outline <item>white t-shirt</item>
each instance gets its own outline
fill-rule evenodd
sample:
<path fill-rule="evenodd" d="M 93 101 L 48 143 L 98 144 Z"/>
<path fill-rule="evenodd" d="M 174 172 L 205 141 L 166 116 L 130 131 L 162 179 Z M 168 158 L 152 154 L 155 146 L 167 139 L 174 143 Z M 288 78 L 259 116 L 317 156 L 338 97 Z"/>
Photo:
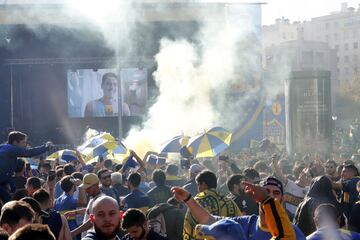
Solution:
<path fill-rule="evenodd" d="M 288 179 L 287 183 L 284 188 L 285 196 L 285 204 L 286 210 L 287 210 L 292 214 L 294 215 L 298 206 L 303 200 L 309 188 L 310 187 L 302 187 L 298 186 L 295 182 L 289 179 Z"/>

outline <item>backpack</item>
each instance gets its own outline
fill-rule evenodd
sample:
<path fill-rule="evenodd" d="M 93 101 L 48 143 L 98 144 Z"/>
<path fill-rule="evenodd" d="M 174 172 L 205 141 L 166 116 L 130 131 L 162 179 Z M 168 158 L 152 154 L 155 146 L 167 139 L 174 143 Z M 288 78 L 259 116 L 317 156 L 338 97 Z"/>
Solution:
<path fill-rule="evenodd" d="M 167 237 L 166 228 L 166 223 L 164 215 L 165 212 L 170 209 L 174 207 L 174 206 L 171 205 L 166 203 L 162 203 L 156 205 L 152 208 L 147 211 L 147 219 L 149 220 L 149 224 L 150 226 L 153 230 L 154 231 L 162 236 Z"/>

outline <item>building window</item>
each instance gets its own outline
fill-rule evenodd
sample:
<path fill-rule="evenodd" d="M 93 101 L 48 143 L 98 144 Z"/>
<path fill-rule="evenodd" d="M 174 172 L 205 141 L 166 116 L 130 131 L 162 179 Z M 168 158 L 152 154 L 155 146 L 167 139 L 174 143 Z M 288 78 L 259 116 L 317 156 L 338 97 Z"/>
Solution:
<path fill-rule="evenodd" d="M 348 50 L 348 43 L 345 43 L 344 46 L 344 50 Z"/>
<path fill-rule="evenodd" d="M 344 39 L 348 39 L 349 37 L 349 33 L 346 29 L 344 32 Z"/>
<path fill-rule="evenodd" d="M 330 28 L 330 24 L 328 23 L 325 24 L 325 29 L 328 30 Z"/>
<path fill-rule="evenodd" d="M 353 38 L 356 38 L 354 39 L 358 38 L 358 29 L 354 29 L 353 32 Z"/>
<path fill-rule="evenodd" d="M 286 39 L 286 34 L 284 33 L 282 33 L 282 37 L 285 41 Z"/>
<path fill-rule="evenodd" d="M 338 34 L 336 32 L 334 35 L 334 40 L 338 40 Z"/>
<path fill-rule="evenodd" d="M 353 47 L 355 48 L 353 49 L 358 49 L 358 42 L 354 42 Z"/>
<path fill-rule="evenodd" d="M 353 57 L 353 61 L 355 64 L 358 63 L 358 55 L 354 55 Z"/>
<path fill-rule="evenodd" d="M 335 48 L 338 52 L 339 48 L 339 45 L 335 45 Z"/>
<path fill-rule="evenodd" d="M 323 65 L 324 63 L 324 53 L 320 52 L 317 52 L 315 55 L 315 63 L 318 65 Z"/>
<path fill-rule="evenodd" d="M 349 57 L 348 56 L 344 56 L 344 61 L 345 63 L 349 63 Z"/>
<path fill-rule="evenodd" d="M 312 65 L 314 62 L 313 56 L 313 52 L 311 51 L 306 51 L 302 52 L 302 60 L 303 64 L 308 65 Z"/>
<path fill-rule="evenodd" d="M 338 63 L 340 62 L 340 57 L 336 57 L 337 64 Z"/>
<path fill-rule="evenodd" d="M 333 24 L 334 28 L 337 28 L 338 26 L 338 22 L 334 22 Z"/>

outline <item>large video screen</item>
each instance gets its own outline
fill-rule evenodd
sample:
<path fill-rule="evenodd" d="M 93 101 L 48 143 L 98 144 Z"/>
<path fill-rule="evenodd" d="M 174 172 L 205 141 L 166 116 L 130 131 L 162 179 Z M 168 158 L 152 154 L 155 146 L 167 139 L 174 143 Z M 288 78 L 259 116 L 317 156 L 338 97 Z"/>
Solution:
<path fill-rule="evenodd" d="M 126 68 L 119 71 L 115 69 L 96 69 L 98 70 L 89 69 L 67 70 L 68 94 L 68 113 L 70 118 L 97 117 L 106 117 L 119 116 L 119 111 L 122 116 L 141 116 L 146 112 L 147 98 L 147 70 L 136 68 Z"/>

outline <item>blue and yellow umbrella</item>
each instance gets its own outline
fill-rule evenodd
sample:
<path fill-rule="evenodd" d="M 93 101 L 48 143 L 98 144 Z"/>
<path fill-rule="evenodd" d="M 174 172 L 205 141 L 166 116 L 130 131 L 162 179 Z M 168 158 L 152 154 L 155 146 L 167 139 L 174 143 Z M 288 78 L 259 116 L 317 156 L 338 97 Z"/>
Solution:
<path fill-rule="evenodd" d="M 180 135 L 175 137 L 161 145 L 160 151 L 158 152 L 163 153 L 179 153 L 180 149 L 188 144 L 190 137 L 182 135 Z"/>
<path fill-rule="evenodd" d="M 189 151 L 195 158 L 208 157 L 215 157 L 228 148 L 231 142 L 232 133 L 221 127 L 214 127 L 190 139 L 187 147 Z"/>
<path fill-rule="evenodd" d="M 69 162 L 73 160 L 77 160 L 78 159 L 75 151 L 74 150 L 66 149 L 62 149 L 64 150 L 60 150 L 53 153 L 47 157 L 47 160 L 51 160 L 53 161 L 57 159 L 65 161 L 65 162 Z"/>
<path fill-rule="evenodd" d="M 84 159 L 85 162 L 89 162 L 94 161 L 94 158 L 101 156 L 107 159 L 110 154 L 114 155 L 113 156 L 113 158 L 108 158 L 111 159 L 115 158 L 114 159 L 122 158 L 123 155 L 127 154 L 127 150 L 125 146 L 121 143 L 119 144 L 116 140 L 111 134 L 107 133 L 102 133 L 87 140 L 85 143 L 78 147 L 78 151 L 85 156 Z M 120 162 L 120 159 L 119 160 L 118 162 Z"/>

